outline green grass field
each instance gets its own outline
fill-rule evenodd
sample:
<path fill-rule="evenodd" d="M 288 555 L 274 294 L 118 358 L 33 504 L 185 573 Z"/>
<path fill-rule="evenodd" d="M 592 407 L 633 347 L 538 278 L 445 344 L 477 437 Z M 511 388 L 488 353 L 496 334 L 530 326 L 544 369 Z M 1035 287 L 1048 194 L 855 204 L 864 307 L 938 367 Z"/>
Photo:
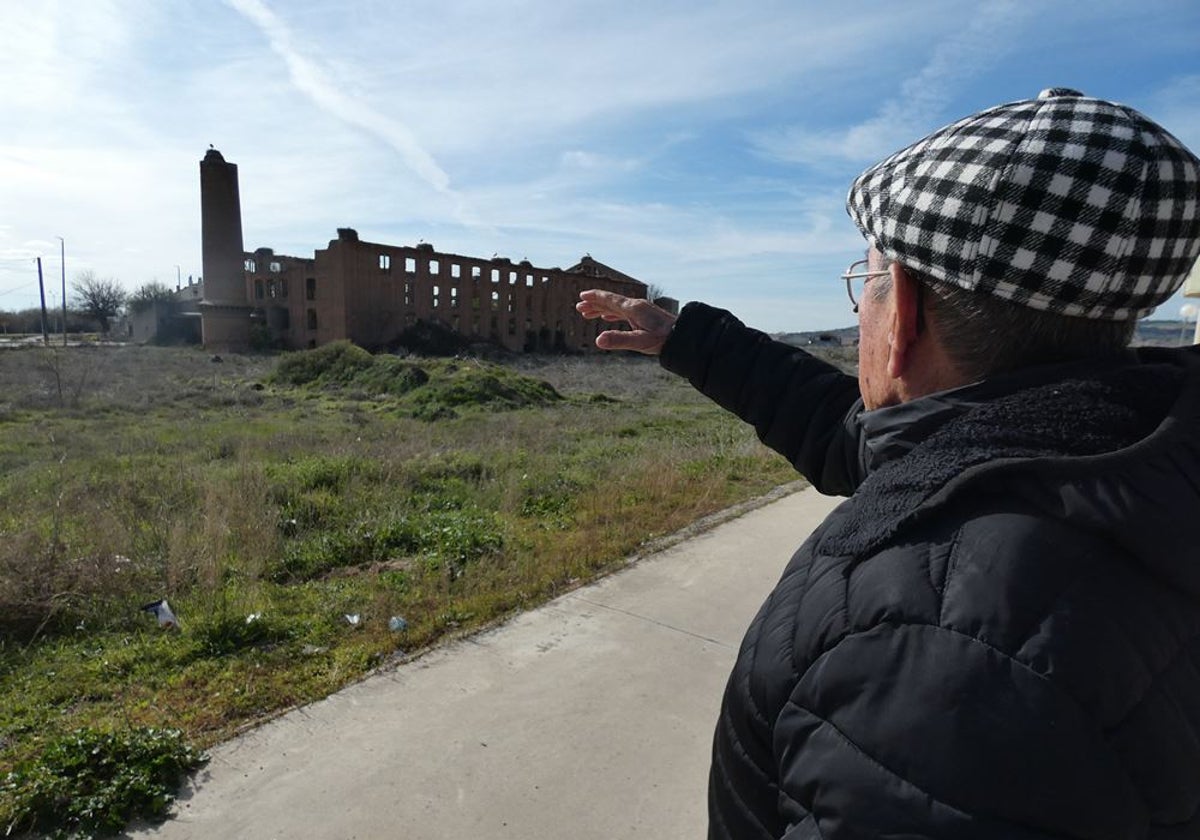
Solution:
<path fill-rule="evenodd" d="M 782 459 L 761 447 L 750 430 L 645 358 L 527 358 L 509 367 L 477 361 L 376 358 L 346 344 L 280 357 L 226 357 L 218 363 L 196 349 L 126 347 L 3 350 L 0 354 L 0 813 L 0 828 L 58 830 L 65 836 L 113 830 L 133 813 L 162 813 L 173 778 L 195 763 L 198 750 L 283 710 L 325 696 L 379 666 L 531 606 L 621 566 L 647 542 L 798 477 Z M 141 605 L 166 597 L 179 618 L 179 630 L 162 630 Z M 134 779 L 102 780 L 117 765 L 149 768 Z"/>

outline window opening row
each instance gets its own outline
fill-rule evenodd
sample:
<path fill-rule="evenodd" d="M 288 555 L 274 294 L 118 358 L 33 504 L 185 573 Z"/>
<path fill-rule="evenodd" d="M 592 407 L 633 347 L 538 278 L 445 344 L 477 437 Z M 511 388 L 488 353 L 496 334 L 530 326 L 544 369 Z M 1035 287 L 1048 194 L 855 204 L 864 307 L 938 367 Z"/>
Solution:
<path fill-rule="evenodd" d="M 379 270 L 390 271 L 392 264 L 390 254 L 380 253 L 378 257 Z M 404 272 L 411 275 L 417 273 L 417 258 L 405 257 Z M 427 264 L 428 275 L 441 275 L 441 264 L 439 260 L 430 260 Z M 457 279 L 462 277 L 462 265 L 452 262 L 449 266 L 449 273 L 450 277 Z M 509 285 L 518 285 L 521 279 L 519 273 L 515 271 L 509 271 L 507 277 Z M 502 273 L 500 269 L 491 269 L 490 274 L 491 283 L 499 284 L 502 279 Z M 535 285 L 535 275 L 526 273 L 523 279 L 525 286 L 531 288 Z M 471 266 L 471 277 L 475 279 L 481 278 L 482 270 L 480 266 Z M 539 278 L 541 283 L 546 284 L 550 279 L 548 275 L 543 275 Z M 248 266 L 253 261 L 247 260 Z"/>
<path fill-rule="evenodd" d="M 243 264 L 244 271 L 251 273 L 257 273 L 257 264 L 255 260 L 247 258 Z M 272 273 L 280 273 L 282 270 L 282 264 L 278 261 L 271 261 L 268 265 L 268 270 Z"/>

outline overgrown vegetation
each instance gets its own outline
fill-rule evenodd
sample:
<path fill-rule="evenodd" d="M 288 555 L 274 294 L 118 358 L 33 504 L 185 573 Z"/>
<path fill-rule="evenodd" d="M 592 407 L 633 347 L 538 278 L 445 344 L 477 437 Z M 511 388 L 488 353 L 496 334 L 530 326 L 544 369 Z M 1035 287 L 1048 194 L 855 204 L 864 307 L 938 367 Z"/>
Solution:
<path fill-rule="evenodd" d="M 185 770 L 206 746 L 283 709 L 319 698 L 385 662 L 424 648 L 446 633 L 476 628 L 617 568 L 645 542 L 795 477 L 788 465 L 759 446 L 752 433 L 646 359 L 531 359 L 506 367 L 469 359 L 435 360 L 374 356 L 344 344 L 276 358 L 227 356 L 218 364 L 199 351 L 176 348 L 91 348 L 0 352 L 5 389 L 0 398 L 0 718 L 0 826 L 42 830 L 47 801 L 87 800 L 98 822 L 80 812 L 57 825 L 62 832 L 101 832 L 134 813 L 155 815 L 167 804 L 145 779 L 117 780 L 93 795 L 62 780 L 80 775 L 71 745 L 145 744 L 148 753 L 104 765 Z M 178 631 L 162 630 L 142 606 L 165 596 L 179 618 Z"/>
<path fill-rule="evenodd" d="M 133 817 L 163 817 L 183 776 L 203 763 L 205 756 L 184 743 L 180 731 L 144 728 L 116 734 L 81 728 L 51 740 L 37 758 L 23 761 L 0 784 L 0 792 L 11 799 L 12 818 L 8 828 L 37 832 L 42 836 L 61 838 L 112 834 L 121 830 Z"/>
<path fill-rule="evenodd" d="M 457 416 L 460 409 L 510 409 L 546 405 L 562 398 L 548 383 L 523 375 L 497 364 L 475 360 L 410 360 L 388 355 L 375 356 L 348 342 L 342 340 L 315 350 L 286 354 L 270 377 L 273 383 L 321 389 L 338 389 L 345 393 L 364 395 L 387 395 L 406 398 L 394 406 L 418 419 L 443 420 Z"/>

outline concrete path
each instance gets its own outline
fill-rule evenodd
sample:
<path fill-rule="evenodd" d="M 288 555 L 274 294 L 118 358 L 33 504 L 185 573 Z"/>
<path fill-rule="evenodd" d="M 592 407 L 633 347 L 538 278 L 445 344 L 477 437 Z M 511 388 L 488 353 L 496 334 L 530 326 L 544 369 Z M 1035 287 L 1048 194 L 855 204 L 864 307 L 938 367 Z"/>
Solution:
<path fill-rule="evenodd" d="M 647 837 L 662 840 L 704 837 L 706 826 L 705 794 L 711 736 L 721 694 L 745 628 L 793 551 L 837 502 L 808 489 L 772 502 L 482 634 L 456 642 L 275 720 L 211 751 L 212 759 L 177 805 L 175 819 L 134 837 L 347 840 L 351 838 L 520 838 L 524 840 Z"/>

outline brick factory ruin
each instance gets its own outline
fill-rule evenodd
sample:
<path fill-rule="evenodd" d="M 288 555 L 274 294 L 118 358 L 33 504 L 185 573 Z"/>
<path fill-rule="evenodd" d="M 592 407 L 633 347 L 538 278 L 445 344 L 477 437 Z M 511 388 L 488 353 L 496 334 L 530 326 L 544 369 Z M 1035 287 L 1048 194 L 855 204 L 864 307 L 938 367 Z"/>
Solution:
<path fill-rule="evenodd" d="M 439 252 L 427 243 L 405 246 L 365 242 L 351 228 L 339 228 L 335 239 L 309 257 L 286 256 L 264 247 L 247 253 L 243 244 L 237 166 L 211 148 L 200 163 L 203 279 L 198 308 L 204 347 L 217 352 L 238 351 L 262 345 L 294 349 L 312 348 L 343 338 L 370 349 L 395 345 L 406 331 L 423 324 L 451 332 L 466 342 L 489 342 L 515 352 L 588 352 L 602 327 L 599 322 L 584 322 L 574 309 L 580 290 L 601 287 L 631 297 L 646 297 L 647 285 L 587 256 L 570 268 L 541 268 L 504 258 L 477 258 Z"/>

